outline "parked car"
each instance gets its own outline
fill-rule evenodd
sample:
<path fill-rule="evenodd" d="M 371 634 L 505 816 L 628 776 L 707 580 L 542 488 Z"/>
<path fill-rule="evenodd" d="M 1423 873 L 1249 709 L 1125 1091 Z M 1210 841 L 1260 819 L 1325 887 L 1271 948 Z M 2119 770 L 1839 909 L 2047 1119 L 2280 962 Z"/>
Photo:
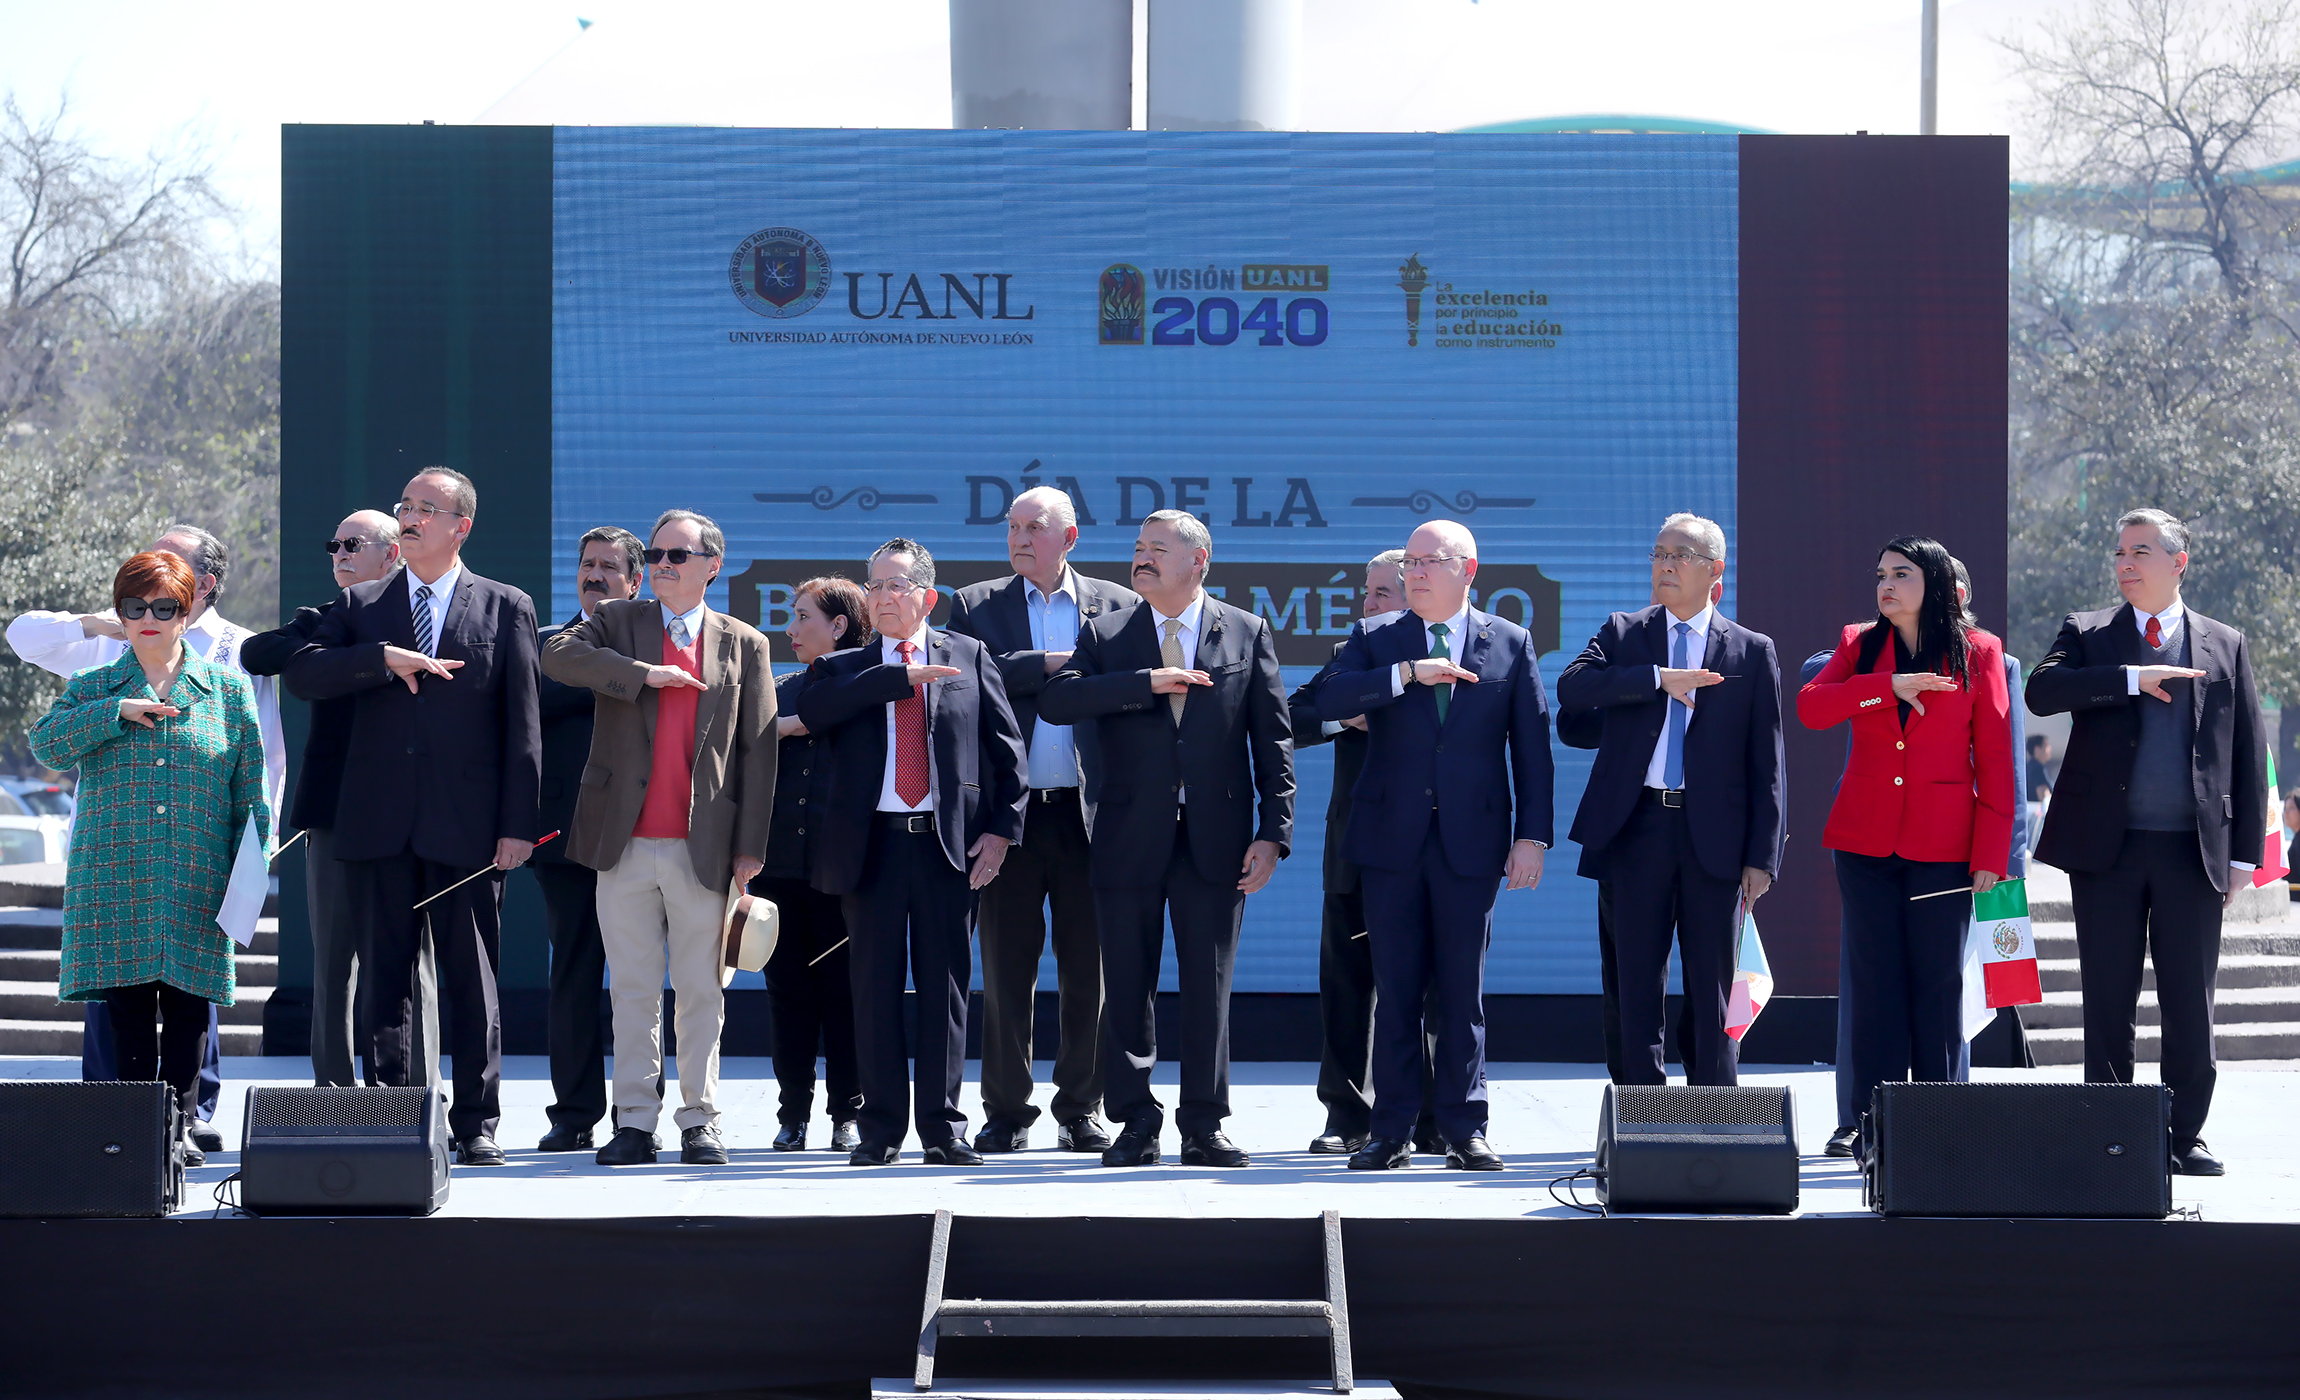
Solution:
<path fill-rule="evenodd" d="M 59 817 L 69 821 L 75 813 L 75 798 L 71 792 L 57 784 L 33 778 L 0 777 L 0 792 L 12 797 L 29 815 Z M 13 814 L 12 809 L 0 809 L 7 814 Z"/>
<path fill-rule="evenodd" d="M 64 862 L 68 843 L 64 824 L 60 819 L 22 814 L 0 814 L 0 865 Z"/>

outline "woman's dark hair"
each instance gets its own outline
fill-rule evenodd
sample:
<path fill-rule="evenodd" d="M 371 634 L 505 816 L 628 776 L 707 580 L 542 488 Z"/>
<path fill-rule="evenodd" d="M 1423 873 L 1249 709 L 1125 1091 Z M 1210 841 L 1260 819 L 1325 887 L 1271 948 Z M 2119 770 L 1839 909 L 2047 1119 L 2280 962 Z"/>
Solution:
<path fill-rule="evenodd" d="M 1943 546 L 1928 537 L 1903 535 L 1886 542 L 1879 554 L 1897 553 L 1916 565 L 1924 581 L 1924 595 L 1918 611 L 1918 647 L 1914 660 L 1919 669 L 1952 675 L 1962 682 L 1969 681 L 1967 627 L 1957 595 L 1953 561 Z M 1894 626 L 1880 614 L 1861 639 L 1858 661 L 1861 671 L 1870 670 L 1894 634 Z"/>
<path fill-rule="evenodd" d="M 837 638 L 834 650 L 854 649 L 870 644 L 875 638 L 874 630 L 868 619 L 865 595 L 858 584 L 840 575 L 830 575 L 807 579 L 792 590 L 793 602 L 805 595 L 815 596 L 819 609 L 826 619 L 845 618 L 848 627 Z"/>
<path fill-rule="evenodd" d="M 196 578 L 191 567 L 175 554 L 164 550 L 151 550 L 132 555 L 116 572 L 113 588 L 113 602 L 115 609 L 122 599 L 133 597 L 149 600 L 162 597 L 171 598 L 187 611 L 193 606 Z"/>

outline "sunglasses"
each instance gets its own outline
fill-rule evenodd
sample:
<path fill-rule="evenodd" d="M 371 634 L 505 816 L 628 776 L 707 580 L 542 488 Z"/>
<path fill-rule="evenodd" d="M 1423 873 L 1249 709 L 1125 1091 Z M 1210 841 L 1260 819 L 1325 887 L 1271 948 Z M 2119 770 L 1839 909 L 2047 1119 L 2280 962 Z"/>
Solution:
<path fill-rule="evenodd" d="M 706 550 L 691 550 L 679 548 L 669 549 L 650 549 L 643 551 L 644 560 L 651 566 L 667 562 L 675 566 L 683 565 L 693 558 L 704 557 L 716 557 L 716 551 Z"/>
<path fill-rule="evenodd" d="M 331 539 L 326 542 L 324 548 L 330 556 L 340 553 L 347 555 L 356 555 L 368 541 L 357 537 L 349 537 L 340 539 Z"/>
<path fill-rule="evenodd" d="M 163 597 L 148 602 L 140 598 L 125 598 L 118 601 L 116 609 L 120 617 L 131 620 L 141 619 L 148 613 L 157 621 L 169 621 L 185 610 L 184 605 L 172 598 Z"/>

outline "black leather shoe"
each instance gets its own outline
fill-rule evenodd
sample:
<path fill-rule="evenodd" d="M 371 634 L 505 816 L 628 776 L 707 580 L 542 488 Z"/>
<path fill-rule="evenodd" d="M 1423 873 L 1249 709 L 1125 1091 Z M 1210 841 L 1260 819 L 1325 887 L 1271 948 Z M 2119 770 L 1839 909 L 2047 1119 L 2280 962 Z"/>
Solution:
<path fill-rule="evenodd" d="M 1111 1138 L 1105 1127 L 1090 1113 L 1058 1126 L 1058 1149 L 1071 1152 L 1102 1152 L 1111 1146 Z"/>
<path fill-rule="evenodd" d="M 1339 1132 L 1329 1131 L 1313 1139 L 1306 1150 L 1313 1154 L 1350 1156 L 1365 1146 L 1368 1140 L 1368 1134 L 1344 1134 Z"/>
<path fill-rule="evenodd" d="M 806 1150 L 806 1132 L 804 1124 L 783 1124 L 772 1143 L 772 1150 L 779 1152 L 793 1152 Z"/>
<path fill-rule="evenodd" d="M 1219 1129 L 1200 1134 L 1185 1134 L 1182 1139 L 1181 1161 L 1183 1165 L 1231 1168 L 1250 1166 L 1251 1162 L 1249 1155 L 1236 1147 Z"/>
<path fill-rule="evenodd" d="M 922 1153 L 922 1162 L 927 1165 L 978 1166 L 983 1163 L 983 1155 L 959 1139 L 955 1138 L 946 1142 L 925 1148 Z"/>
<path fill-rule="evenodd" d="M 835 1122 L 830 1144 L 830 1150 L 852 1152 L 860 1145 L 859 1129 L 857 1123 L 852 1119 Z"/>
<path fill-rule="evenodd" d="M 507 1164 L 507 1158 L 497 1144 L 488 1136 L 481 1134 L 459 1141 L 456 1145 L 459 1164 L 468 1167 L 502 1166 Z"/>
<path fill-rule="evenodd" d="M 538 1150 L 544 1152 L 558 1152 L 582 1150 L 591 1150 L 594 1146 L 593 1131 L 586 1127 L 580 1128 L 570 1124 L 554 1124 L 538 1143 Z"/>
<path fill-rule="evenodd" d="M 850 1165 L 863 1166 L 884 1166 L 896 1164 L 900 1158 L 899 1148 L 895 1146 L 859 1145 L 851 1153 L 849 1159 Z"/>
<path fill-rule="evenodd" d="M 183 1164 L 186 1169 L 202 1167 L 207 1163 L 204 1151 L 188 1133 L 181 1141 L 181 1148 Z"/>
<path fill-rule="evenodd" d="M 224 1141 L 221 1133 L 210 1122 L 193 1118 L 188 1125 L 188 1136 L 193 1145 L 200 1149 L 202 1153 L 221 1153 L 224 1149 Z"/>
<path fill-rule="evenodd" d="M 682 1131 L 681 1163 L 691 1165 L 727 1165 L 729 1158 L 715 1126 L 699 1125 Z"/>
<path fill-rule="evenodd" d="M 2201 1139 L 2192 1139 L 2175 1144 L 2171 1156 L 2171 1171 L 2175 1174 L 2216 1177 L 2225 1175 L 2224 1164 L 2210 1153 Z"/>
<path fill-rule="evenodd" d="M 615 1166 L 652 1164 L 657 1161 L 659 1148 L 657 1141 L 652 1133 L 634 1128 L 619 1127 L 607 1144 L 596 1152 L 595 1161 L 598 1165 Z"/>
<path fill-rule="evenodd" d="M 1449 1146 L 1446 1155 L 1446 1166 L 1452 1169 L 1475 1171 L 1498 1171 L 1506 1169 L 1500 1154 L 1493 1152 L 1482 1137 L 1473 1136 L 1460 1144 Z"/>
<path fill-rule="evenodd" d="M 1374 1138 L 1369 1140 L 1352 1155 L 1347 1165 L 1351 1170 L 1388 1170 L 1409 1168 L 1412 1164 L 1412 1150 L 1410 1142 L 1391 1139 Z"/>
<path fill-rule="evenodd" d="M 975 1137 L 974 1150 L 983 1154 L 1021 1152 L 1028 1148 L 1028 1127 L 1003 1118 L 990 1119 Z"/>
<path fill-rule="evenodd" d="M 1829 1138 L 1824 1150 L 1824 1156 L 1836 1158 L 1852 1158 L 1858 1154 L 1858 1128 L 1854 1125 L 1840 1125 Z"/>
<path fill-rule="evenodd" d="M 1163 1127 L 1163 1115 L 1152 1113 L 1127 1122 L 1112 1145 L 1103 1152 L 1101 1160 L 1105 1167 L 1125 1167 L 1157 1164 L 1160 1160 L 1159 1137 Z"/>

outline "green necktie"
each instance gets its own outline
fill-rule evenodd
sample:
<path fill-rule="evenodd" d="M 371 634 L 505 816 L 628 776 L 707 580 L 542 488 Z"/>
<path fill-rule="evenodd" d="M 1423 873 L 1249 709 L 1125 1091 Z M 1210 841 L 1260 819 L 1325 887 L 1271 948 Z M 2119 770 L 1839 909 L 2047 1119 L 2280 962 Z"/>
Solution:
<path fill-rule="evenodd" d="M 1433 659 L 1452 660 L 1448 638 L 1449 626 L 1444 623 L 1431 624 L 1430 630 L 1435 640 L 1432 652 Z M 1436 707 L 1441 724 L 1445 719 L 1453 687 L 1450 681 L 1433 686 Z"/>

